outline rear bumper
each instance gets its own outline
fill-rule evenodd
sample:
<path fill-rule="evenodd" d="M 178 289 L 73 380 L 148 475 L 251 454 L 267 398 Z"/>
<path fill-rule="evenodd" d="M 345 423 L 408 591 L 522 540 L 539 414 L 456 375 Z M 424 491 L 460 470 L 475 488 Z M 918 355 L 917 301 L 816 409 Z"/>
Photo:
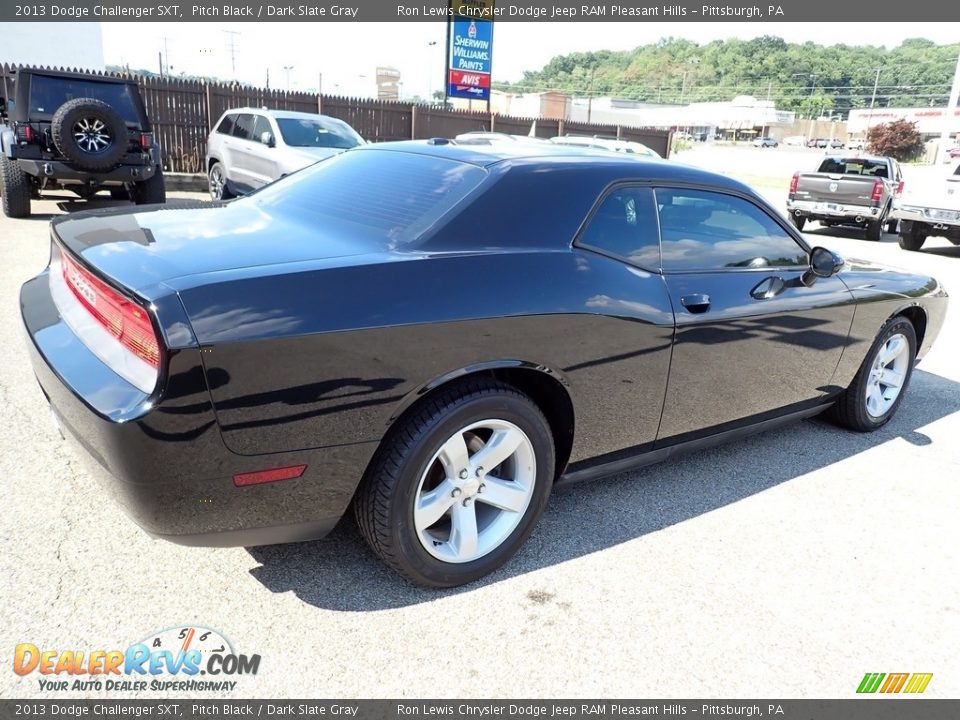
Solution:
<path fill-rule="evenodd" d="M 817 220 L 831 220 L 857 222 L 876 220 L 881 216 L 882 207 L 873 207 L 804 200 L 787 200 L 787 212 L 792 215 Z"/>
<path fill-rule="evenodd" d="M 198 350 L 173 351 L 163 393 L 149 397 L 115 373 L 85 347 L 62 320 L 50 295 L 47 271 L 22 286 L 21 309 L 33 370 L 66 439 L 106 493 L 148 534 L 184 545 L 243 546 L 320 538 L 332 529 L 348 507 L 354 491 L 375 448 L 375 442 L 258 456 L 237 456 L 223 444 L 204 378 Z M 243 487 L 233 485 L 234 474 L 305 463 L 308 469 L 297 479 Z"/>
<path fill-rule="evenodd" d="M 960 215 L 957 211 L 941 210 L 934 208 L 907 207 L 895 207 L 891 215 L 895 219 L 926 225 L 933 229 L 960 232 Z"/>
<path fill-rule="evenodd" d="M 121 165 L 111 170 L 102 172 L 90 172 L 78 170 L 67 164 L 62 162 L 37 159 L 19 159 L 18 162 L 26 173 L 41 179 L 47 178 L 51 181 L 66 184 L 119 184 L 145 181 L 152 177 L 157 171 L 157 163 L 146 164 Z"/>

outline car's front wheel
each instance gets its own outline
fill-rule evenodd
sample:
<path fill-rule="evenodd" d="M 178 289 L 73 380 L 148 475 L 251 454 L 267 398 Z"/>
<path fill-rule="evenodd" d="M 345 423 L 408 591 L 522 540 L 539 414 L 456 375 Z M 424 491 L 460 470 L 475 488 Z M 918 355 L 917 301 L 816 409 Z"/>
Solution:
<path fill-rule="evenodd" d="M 911 377 L 917 350 L 916 334 L 912 323 L 904 317 L 899 316 L 888 321 L 879 334 L 850 386 L 841 395 L 834 408 L 835 418 L 844 426 L 856 431 L 865 432 L 876 430 L 888 422 L 897 411 Z"/>
<path fill-rule="evenodd" d="M 364 537 L 380 558 L 411 582 L 432 587 L 451 587 L 474 581 L 505 564 L 529 536 L 544 509 L 552 487 L 554 468 L 554 445 L 550 427 L 542 412 L 531 400 L 511 386 L 489 380 L 475 380 L 456 384 L 423 401 L 391 430 L 371 464 L 354 501 L 355 516 Z"/>

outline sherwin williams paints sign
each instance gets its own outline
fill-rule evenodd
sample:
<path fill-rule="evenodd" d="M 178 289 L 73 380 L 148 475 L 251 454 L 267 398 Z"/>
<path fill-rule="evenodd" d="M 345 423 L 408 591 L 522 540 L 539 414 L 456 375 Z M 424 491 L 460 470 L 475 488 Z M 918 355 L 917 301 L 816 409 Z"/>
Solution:
<path fill-rule="evenodd" d="M 452 11 L 449 23 L 449 52 L 447 72 L 447 96 L 480 100 L 489 100 L 492 66 L 493 0 L 454 0 L 451 4 Z"/>

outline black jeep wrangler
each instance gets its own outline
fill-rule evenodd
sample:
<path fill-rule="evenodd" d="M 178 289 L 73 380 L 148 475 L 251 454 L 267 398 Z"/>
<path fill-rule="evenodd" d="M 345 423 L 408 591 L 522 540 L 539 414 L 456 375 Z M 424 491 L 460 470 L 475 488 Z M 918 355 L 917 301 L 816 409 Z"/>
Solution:
<path fill-rule="evenodd" d="M 113 197 L 132 200 L 138 204 L 166 202 L 159 148 L 154 143 L 144 104 L 136 81 L 121 78 L 22 68 L 13 79 L 4 75 L 0 89 L 0 190 L 3 213 L 10 217 L 29 217 L 31 200 L 50 190 L 69 190 L 86 199 L 102 189 L 108 189 Z"/>

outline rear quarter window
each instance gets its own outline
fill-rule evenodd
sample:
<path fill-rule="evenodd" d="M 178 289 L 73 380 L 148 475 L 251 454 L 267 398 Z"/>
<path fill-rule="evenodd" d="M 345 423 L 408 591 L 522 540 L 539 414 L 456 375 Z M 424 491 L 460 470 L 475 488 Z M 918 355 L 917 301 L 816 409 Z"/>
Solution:
<path fill-rule="evenodd" d="M 236 115 L 228 114 L 221 121 L 216 129 L 217 134 L 232 135 L 236 120 Z"/>
<path fill-rule="evenodd" d="M 389 250 L 415 241 L 486 178 L 488 173 L 482 168 L 450 159 L 402 152 L 377 150 L 357 150 L 346 152 L 316 164 L 268 186 L 249 198 L 264 208 L 304 222 L 323 231 L 351 234 L 359 240 L 381 240 Z"/>

